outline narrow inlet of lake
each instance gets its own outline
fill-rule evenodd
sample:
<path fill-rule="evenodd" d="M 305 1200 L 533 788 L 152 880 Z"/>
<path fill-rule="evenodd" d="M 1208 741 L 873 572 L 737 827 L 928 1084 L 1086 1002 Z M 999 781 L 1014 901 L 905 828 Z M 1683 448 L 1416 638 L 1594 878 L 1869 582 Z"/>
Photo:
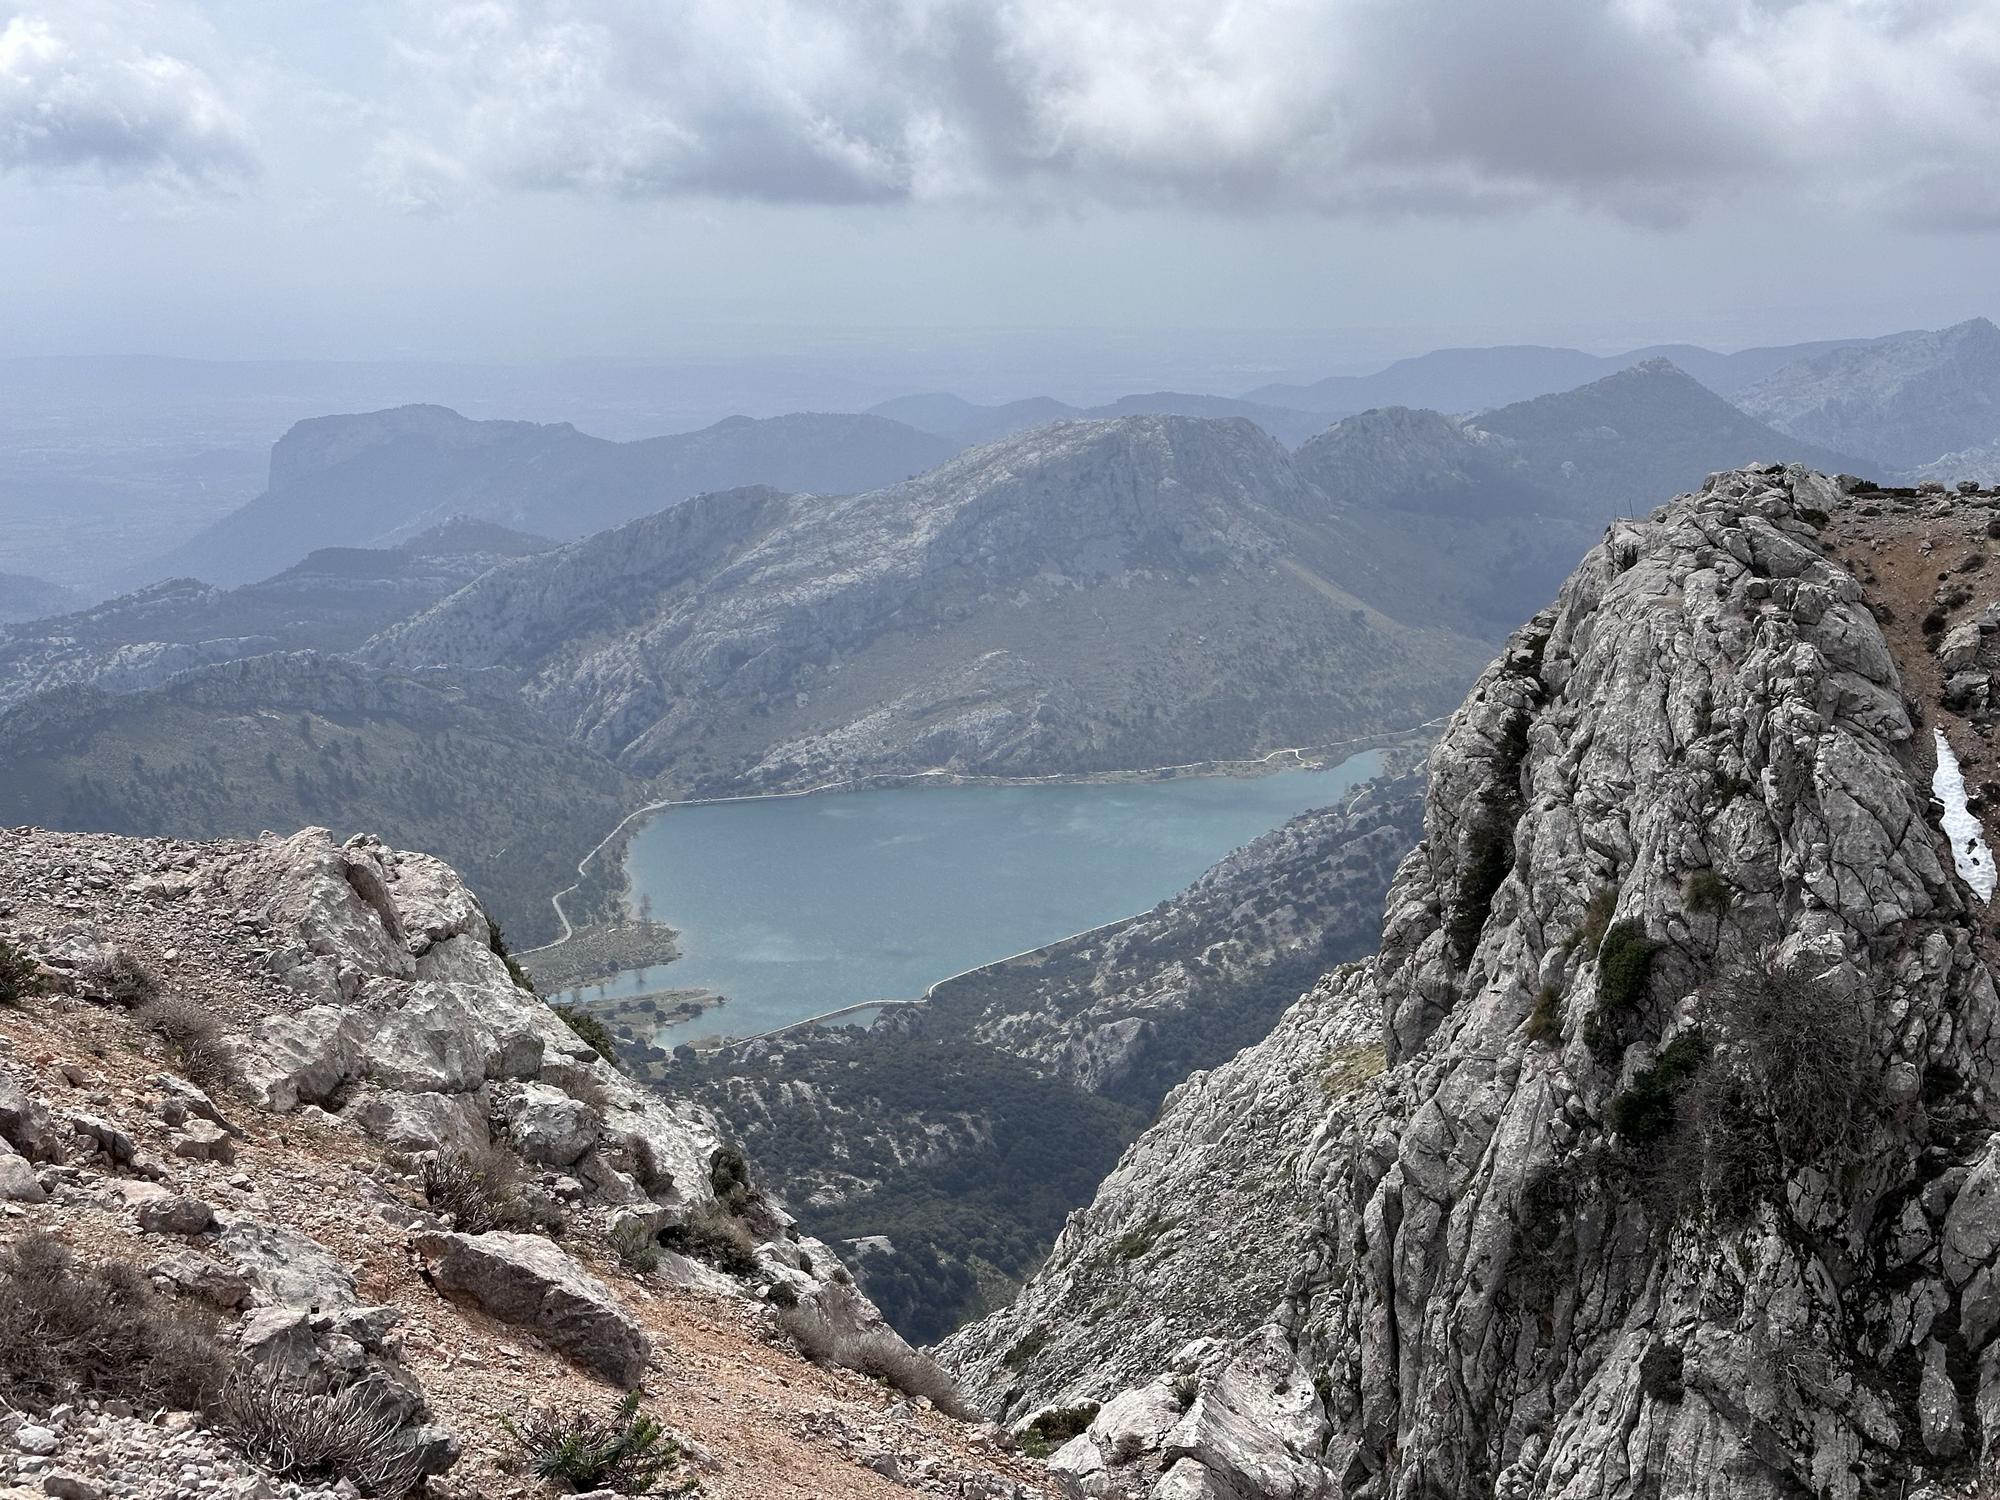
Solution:
<path fill-rule="evenodd" d="M 695 989 L 721 994 L 728 1002 L 659 1032 L 662 1047 L 716 1035 L 749 1036 L 865 1001 L 917 999 L 937 980 L 1148 909 L 1183 888 L 1227 854 L 1303 811 L 1336 804 L 1381 769 L 1381 752 L 1369 751 L 1324 770 L 1298 770 L 1247 778 L 1207 777 L 1154 782 L 905 788 L 725 802 L 667 809 L 651 819 L 632 840 L 627 860 L 635 901 L 647 896 L 654 916 L 679 930 L 683 957 L 563 996 L 587 1004 L 601 997 Z"/>

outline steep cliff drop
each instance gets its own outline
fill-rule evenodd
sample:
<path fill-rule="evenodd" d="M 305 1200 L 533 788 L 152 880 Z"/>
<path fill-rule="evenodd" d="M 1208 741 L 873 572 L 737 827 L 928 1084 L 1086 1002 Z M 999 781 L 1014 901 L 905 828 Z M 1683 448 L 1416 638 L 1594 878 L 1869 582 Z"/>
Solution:
<path fill-rule="evenodd" d="M 948 1340 L 941 1354 L 1010 1423 L 1072 1436 L 1051 1460 L 1088 1495 L 1187 1500 L 1251 1497 L 1689 1497 L 1694 1500 L 1971 1493 L 2000 1459 L 2000 1072 L 1992 916 L 1955 869 L 1931 787 L 1937 726 L 1966 759 L 1971 815 L 1986 808 L 1983 697 L 1938 689 L 1945 602 L 1922 624 L 1872 591 L 1878 574 L 1925 580 L 1984 539 L 1995 496 L 1898 493 L 1774 466 L 1725 473 L 1640 522 L 1618 524 L 1479 681 L 1432 755 L 1423 840 L 1397 874 L 1376 958 L 1335 971 L 1260 1045 L 1179 1087 L 1016 1303 Z M 1969 625 L 1947 636 L 1972 672 L 1984 635 Z"/>

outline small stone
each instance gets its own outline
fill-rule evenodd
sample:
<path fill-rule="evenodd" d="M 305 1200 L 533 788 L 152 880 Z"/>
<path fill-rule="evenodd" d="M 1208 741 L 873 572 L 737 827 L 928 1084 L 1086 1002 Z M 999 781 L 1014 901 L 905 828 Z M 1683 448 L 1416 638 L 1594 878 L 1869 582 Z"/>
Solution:
<path fill-rule="evenodd" d="M 140 1206 L 137 1217 L 140 1227 L 147 1232 L 189 1236 L 200 1234 L 214 1223 L 214 1213 L 207 1203 L 190 1196 L 172 1196 L 145 1203 Z"/>
<path fill-rule="evenodd" d="M 43 1476 L 42 1485 L 44 1494 L 54 1500 L 105 1500 L 106 1492 L 96 1484 L 76 1475 L 63 1472 L 56 1472 Z"/>
<path fill-rule="evenodd" d="M 14 1442 L 17 1449 L 23 1453 L 44 1457 L 56 1453 L 62 1444 L 56 1432 L 46 1427 L 35 1424 L 25 1424 L 14 1433 Z"/>
<path fill-rule="evenodd" d="M 228 1164 L 235 1160 L 234 1147 L 226 1131 L 208 1120 L 194 1119 L 186 1123 L 181 1132 L 172 1142 L 170 1148 L 173 1154 L 187 1159 Z"/>

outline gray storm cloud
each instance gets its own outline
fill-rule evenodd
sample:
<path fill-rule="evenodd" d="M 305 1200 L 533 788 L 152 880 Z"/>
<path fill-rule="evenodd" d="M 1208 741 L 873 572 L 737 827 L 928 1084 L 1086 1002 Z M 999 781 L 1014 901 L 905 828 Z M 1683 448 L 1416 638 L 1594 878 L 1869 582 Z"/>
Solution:
<path fill-rule="evenodd" d="M 0 6 L 0 168 L 32 172 L 99 171 L 115 177 L 161 179 L 187 184 L 215 185 L 253 175 L 257 162 L 247 127 L 203 70 L 184 59 L 134 42 L 115 14 L 79 5 L 46 14 L 12 13 Z"/>
<path fill-rule="evenodd" d="M 1944 228 L 2000 225 L 2000 17 L 1992 0 L 639 0 L 358 0 L 337 14 L 337 59 L 281 8 L 257 12 L 264 48 L 254 65 L 229 53 L 244 12 L 214 0 L 0 0 L 0 168 L 85 171 L 213 184 L 255 172 L 258 136 L 286 134 L 287 88 L 237 97 L 239 76 L 288 72 L 352 103 L 350 119 L 306 162 L 273 161 L 270 178 L 317 176 L 314 191 L 359 184 L 393 207 L 430 213 L 505 194 L 580 194 L 612 200 L 726 199 L 805 204 L 1169 205 L 1199 210 L 1468 214 L 1565 204 L 1645 223 L 1675 224 L 1727 203 L 1812 202 Z M 174 15 L 205 45 L 186 54 L 159 30 Z"/>
<path fill-rule="evenodd" d="M 715 196 L 801 202 L 1001 200 L 1172 202 L 1202 207 L 1471 212 L 1564 200 L 1646 221 L 1675 222 L 1721 199 L 1778 186 L 1965 226 L 2000 219 L 1986 186 L 2000 164 L 2000 24 L 1990 0 L 1510 0 L 860 0 L 840 5 L 789 0 L 472 0 L 413 8 L 406 56 L 431 115 L 417 135 L 428 153 L 491 185 L 648 197 Z"/>

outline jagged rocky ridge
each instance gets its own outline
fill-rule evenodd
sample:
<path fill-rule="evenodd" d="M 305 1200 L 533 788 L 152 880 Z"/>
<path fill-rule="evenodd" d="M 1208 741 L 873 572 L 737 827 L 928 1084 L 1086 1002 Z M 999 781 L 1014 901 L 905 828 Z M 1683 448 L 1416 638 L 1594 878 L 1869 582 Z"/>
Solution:
<path fill-rule="evenodd" d="M 1835 482 L 1802 469 L 1724 473 L 1645 521 L 1618 525 L 1476 685 L 1431 757 L 1424 839 L 1397 875 L 1375 959 L 1337 971 L 1258 1047 L 1179 1088 L 1014 1306 L 948 1340 L 944 1356 L 1010 1418 L 1087 1399 L 1104 1405 L 1054 1461 L 1094 1496 L 1262 1496 L 1857 1497 L 1968 1479 L 2000 1453 L 2000 1054 L 1988 915 L 1956 877 L 1927 795 L 1931 754 L 1859 582 L 1820 550 L 1815 525 L 1849 501 Z M 1230 1299 L 1225 1280 L 1269 1296 Z"/>

